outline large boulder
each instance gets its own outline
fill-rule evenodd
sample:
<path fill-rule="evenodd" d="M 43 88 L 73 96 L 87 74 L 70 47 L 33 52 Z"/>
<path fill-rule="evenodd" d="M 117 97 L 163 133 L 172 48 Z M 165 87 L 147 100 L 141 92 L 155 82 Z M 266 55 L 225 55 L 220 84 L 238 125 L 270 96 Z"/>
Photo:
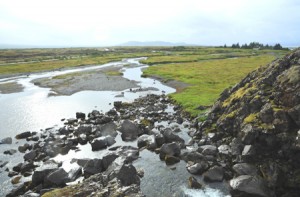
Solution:
<path fill-rule="evenodd" d="M 25 139 L 31 136 L 32 136 L 32 132 L 28 131 L 26 132 L 24 132 L 16 135 L 15 138 L 18 139 Z"/>
<path fill-rule="evenodd" d="M 242 143 L 241 139 L 237 138 L 234 138 L 230 144 L 231 148 L 231 151 L 232 155 L 238 156 L 236 155 L 241 155 L 243 150 L 244 146 Z"/>
<path fill-rule="evenodd" d="M 166 143 L 177 142 L 182 146 L 184 145 L 184 140 L 177 135 L 173 133 L 173 131 L 169 128 L 166 129 L 161 132 L 164 137 Z"/>
<path fill-rule="evenodd" d="M 112 145 L 116 142 L 114 138 L 110 136 L 105 136 L 107 137 L 100 137 L 96 139 L 94 139 L 91 143 L 92 151 L 97 151 L 102 149 L 106 149 L 105 148 Z"/>
<path fill-rule="evenodd" d="M 69 176 L 69 174 L 62 168 L 60 168 L 48 174 L 45 181 L 47 181 L 47 183 L 51 186 L 65 186 L 67 182 L 69 182 L 70 181 Z"/>
<path fill-rule="evenodd" d="M 160 149 L 160 159 L 164 160 L 166 155 L 173 156 L 177 157 L 180 156 L 181 151 L 180 146 L 178 143 L 174 142 L 171 143 L 163 144 L 161 148 Z"/>
<path fill-rule="evenodd" d="M 202 153 L 204 155 L 216 155 L 218 151 L 217 147 L 213 145 L 202 145 L 204 146 L 200 146 L 198 149 L 198 152 Z"/>
<path fill-rule="evenodd" d="M 230 180 L 231 194 L 234 196 L 251 196 L 264 197 L 268 197 L 272 196 L 264 181 L 259 177 L 258 176 L 242 175 Z"/>
<path fill-rule="evenodd" d="M 134 184 L 139 185 L 140 183 L 140 179 L 138 175 L 138 173 L 136 169 L 131 163 L 127 163 L 125 158 L 121 157 L 119 157 L 115 159 L 105 172 L 102 173 L 107 176 L 109 180 L 118 179 L 120 182 L 122 186 L 128 186 Z"/>
<path fill-rule="evenodd" d="M 139 149 L 135 147 L 129 146 L 123 146 L 121 147 L 116 150 L 116 154 L 120 156 L 119 157 L 123 158 L 125 161 L 129 163 L 139 158 Z"/>
<path fill-rule="evenodd" d="M 6 137 L 8 138 L 5 138 L 1 140 L 0 139 L 0 144 L 12 144 L 12 138 L 10 137 Z"/>
<path fill-rule="evenodd" d="M 76 112 L 76 118 L 78 119 L 82 119 L 83 121 L 86 117 L 85 113 L 80 112 Z"/>
<path fill-rule="evenodd" d="M 166 155 L 165 157 L 165 161 L 167 165 L 172 165 L 181 161 L 180 160 L 178 157 Z"/>
<path fill-rule="evenodd" d="M 187 162 L 192 161 L 190 162 L 198 163 L 204 160 L 204 156 L 200 153 L 196 151 L 193 151 L 189 152 L 184 152 L 181 156 L 182 159 Z"/>
<path fill-rule="evenodd" d="M 109 136 L 107 135 L 114 137 L 116 137 L 118 134 L 116 130 L 117 129 L 117 125 L 115 123 L 111 122 L 100 126 L 98 126 L 99 130 L 98 133 L 97 131 L 98 135 L 105 136 Z"/>
<path fill-rule="evenodd" d="M 59 164 L 55 162 L 51 161 L 47 161 L 49 162 L 44 162 L 40 167 L 36 168 L 32 176 L 32 182 L 33 186 L 36 186 L 40 184 L 43 184 L 46 177 L 52 172 L 57 170 Z"/>
<path fill-rule="evenodd" d="M 76 180 L 82 173 L 82 167 L 78 165 L 74 166 L 73 165 L 70 171 L 69 169 L 68 176 L 68 180 L 71 182 Z"/>
<path fill-rule="evenodd" d="M 19 196 L 25 193 L 27 187 L 29 187 L 30 183 L 30 181 L 26 181 L 28 182 L 21 183 L 19 184 L 10 191 L 6 196 L 7 197 L 14 197 Z"/>
<path fill-rule="evenodd" d="M 254 159 L 256 151 L 256 149 L 254 145 L 246 145 L 246 147 L 245 145 L 242 153 L 242 157 L 243 161 L 247 161 L 245 162 L 252 161 Z"/>
<path fill-rule="evenodd" d="M 122 165 L 120 169 L 119 169 L 117 173 L 117 177 L 120 181 L 123 186 L 128 186 L 132 184 L 140 184 L 140 180 L 135 167 L 131 164 L 126 164 Z"/>
<path fill-rule="evenodd" d="M 156 142 L 155 140 L 155 136 L 151 135 L 147 135 L 145 134 L 141 136 L 138 139 L 137 144 L 139 148 L 145 147 L 150 150 L 153 150 L 157 148 Z"/>
<path fill-rule="evenodd" d="M 222 167 L 218 166 L 215 166 L 211 168 L 206 172 L 204 174 L 204 181 L 211 182 L 215 182 L 222 181 L 224 177 L 224 171 Z"/>
<path fill-rule="evenodd" d="M 102 172 L 102 160 L 100 159 L 90 159 L 92 160 L 88 160 L 84 166 L 83 171 L 84 169 L 84 176 L 87 177 L 91 176 L 92 175 Z"/>
<path fill-rule="evenodd" d="M 257 169 L 254 165 L 246 163 L 238 163 L 236 164 L 232 167 L 234 171 L 237 175 L 250 175 L 254 176 L 257 175 Z"/>
<path fill-rule="evenodd" d="M 156 133 L 154 134 L 155 138 L 155 141 L 157 145 L 157 147 L 161 147 L 165 142 L 164 136 L 160 133 Z"/>
<path fill-rule="evenodd" d="M 228 145 L 221 145 L 218 147 L 218 151 L 220 153 L 218 154 L 227 155 L 231 154 L 231 150 L 232 151 L 230 146 Z"/>
<path fill-rule="evenodd" d="M 104 156 L 103 155 L 102 162 L 102 166 L 104 172 L 114 160 L 120 156 L 115 153 L 109 153 L 107 154 Z"/>
<path fill-rule="evenodd" d="M 132 141 L 136 139 L 137 139 L 138 136 L 141 131 L 138 127 L 138 126 L 133 123 L 132 122 L 128 120 L 124 120 L 124 121 L 121 125 L 120 131 L 122 134 L 121 136 L 123 141 Z"/>
<path fill-rule="evenodd" d="M 190 176 L 188 180 L 188 182 L 189 188 L 194 189 L 201 189 L 202 187 L 202 185 L 198 182 L 196 178 L 192 176 Z"/>
<path fill-rule="evenodd" d="M 38 155 L 37 150 L 33 150 L 29 152 L 24 155 L 24 160 L 27 161 L 33 161 L 37 156 Z"/>
<path fill-rule="evenodd" d="M 192 174 L 201 174 L 206 171 L 209 167 L 209 164 L 207 162 L 203 161 L 201 161 L 201 162 L 190 165 L 187 166 L 188 173 L 189 171 Z"/>
<path fill-rule="evenodd" d="M 90 135 L 92 131 L 92 126 L 90 125 L 82 125 L 78 127 L 77 130 L 76 130 L 73 132 L 77 135 L 83 134 L 88 135 Z"/>

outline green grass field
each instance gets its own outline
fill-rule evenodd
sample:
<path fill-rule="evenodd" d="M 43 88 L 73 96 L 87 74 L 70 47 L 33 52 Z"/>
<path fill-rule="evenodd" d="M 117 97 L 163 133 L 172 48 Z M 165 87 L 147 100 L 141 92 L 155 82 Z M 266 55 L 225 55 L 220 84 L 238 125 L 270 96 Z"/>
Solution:
<path fill-rule="evenodd" d="M 108 50 L 105 48 L 76 48 L 54 49 L 14 49 L 0 50 L 0 76 L 5 75 L 46 71 L 64 68 L 89 65 L 97 65 L 132 57 L 149 57 L 141 62 L 152 66 L 144 71 L 144 76 L 157 76 L 163 78 L 163 80 L 175 80 L 186 83 L 190 86 L 171 95 L 173 99 L 184 107 L 193 116 L 197 116 L 201 111 L 195 108 L 202 106 L 209 106 L 213 104 L 224 89 L 234 85 L 238 82 L 250 72 L 260 66 L 265 65 L 275 59 L 283 56 L 288 51 L 271 50 L 234 49 L 230 48 L 203 47 L 112 47 Z M 120 75 L 120 72 L 106 71 L 110 75 Z"/>
<path fill-rule="evenodd" d="M 213 104 L 219 96 L 222 91 L 227 88 L 236 84 L 250 72 L 261 66 L 265 65 L 278 57 L 282 56 L 285 52 L 282 51 L 278 53 L 277 52 L 271 53 L 271 51 L 261 51 L 252 53 L 248 50 L 244 51 L 246 52 L 236 53 L 236 58 L 231 58 L 223 54 L 224 59 L 217 58 L 213 55 L 206 54 L 205 57 L 213 57 L 205 60 L 202 60 L 200 55 L 198 60 L 195 61 L 195 55 L 192 55 L 190 62 L 183 62 L 181 57 L 175 56 L 173 59 L 169 57 L 167 59 L 173 61 L 171 62 L 162 64 L 163 56 L 160 60 L 159 57 L 150 57 L 147 61 L 155 65 L 148 68 L 144 71 L 144 76 L 159 76 L 166 80 L 177 80 L 189 84 L 190 86 L 179 92 L 172 94 L 171 97 L 193 116 L 198 116 L 202 111 L 196 108 L 200 106 L 209 106 Z"/>

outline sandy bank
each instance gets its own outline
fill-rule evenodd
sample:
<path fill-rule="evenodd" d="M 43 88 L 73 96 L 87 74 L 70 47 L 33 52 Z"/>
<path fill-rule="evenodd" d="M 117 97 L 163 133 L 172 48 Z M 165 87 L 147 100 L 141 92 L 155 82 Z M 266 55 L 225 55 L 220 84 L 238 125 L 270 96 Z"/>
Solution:
<path fill-rule="evenodd" d="M 110 68 L 110 70 L 106 69 L 97 70 L 93 71 L 79 72 L 69 74 L 61 75 L 51 78 L 42 78 L 31 81 L 36 85 L 40 87 L 51 88 L 51 90 L 59 95 L 71 95 L 78 92 L 86 90 L 95 91 L 121 91 L 126 89 L 139 87 L 136 82 L 126 79 L 121 76 L 111 76 L 104 73 L 110 71 L 117 71 L 116 68 Z"/>
<path fill-rule="evenodd" d="M 9 83 L 4 83 L 0 84 L 0 93 L 3 94 L 7 94 L 19 92 L 23 91 L 24 87 L 20 84 L 19 84 L 16 82 L 7 82 Z"/>

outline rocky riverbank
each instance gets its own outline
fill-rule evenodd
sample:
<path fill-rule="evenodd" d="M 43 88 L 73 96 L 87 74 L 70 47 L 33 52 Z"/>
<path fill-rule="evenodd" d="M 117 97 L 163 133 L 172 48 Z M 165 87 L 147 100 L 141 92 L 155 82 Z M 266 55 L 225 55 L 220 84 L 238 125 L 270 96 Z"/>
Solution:
<path fill-rule="evenodd" d="M 190 188 L 202 190 L 212 183 L 221 183 L 229 187 L 231 195 L 244 197 L 255 196 L 264 197 L 283 196 L 297 196 L 300 192 L 299 182 L 300 130 L 300 49 L 288 55 L 254 71 L 248 75 L 238 84 L 232 88 L 224 91 L 209 113 L 205 122 L 199 122 L 191 119 L 166 96 L 150 95 L 137 99 L 132 103 L 114 102 L 114 106 L 110 111 L 103 113 L 95 110 L 88 114 L 77 112 L 76 117 L 65 120 L 65 126 L 61 128 L 51 128 L 40 133 L 32 132 L 25 132 L 16 136 L 17 139 L 25 139 L 29 142 L 19 146 L 18 151 L 24 153 L 24 161 L 7 170 L 15 187 L 8 196 L 121 196 L 144 196 L 141 186 L 141 182 L 146 176 L 143 169 L 134 168 L 134 162 L 140 160 L 140 151 L 147 149 L 155 153 L 165 165 L 176 171 L 176 163 L 185 162 L 186 168 L 190 175 L 185 181 Z M 88 146 L 90 151 L 97 154 L 93 157 L 77 158 L 75 153 L 79 154 L 84 146 Z M 74 157 L 70 161 L 58 162 L 57 156 L 68 157 L 72 151 Z M 3 139 L 1 143 L 11 143 L 11 139 Z M 14 154 L 16 150 L 8 150 L 8 154 Z M 5 162 L 0 165 L 5 169 Z M 155 182 L 160 179 L 158 174 Z"/>
<path fill-rule="evenodd" d="M 95 110 L 87 115 L 83 113 L 76 113 L 76 118 L 66 119 L 64 127 L 56 129 L 48 129 L 40 133 L 32 132 L 25 132 L 16 136 L 17 139 L 25 139 L 29 142 L 19 146 L 18 151 L 24 153 L 24 162 L 18 164 L 11 169 L 7 169 L 12 181 L 16 186 L 7 196 L 15 196 L 27 194 L 24 196 L 59 196 L 63 195 L 76 196 L 143 196 L 139 186 L 141 177 L 143 176 L 143 169 L 136 169 L 132 164 L 135 160 L 139 159 L 139 152 L 145 148 L 158 153 L 162 161 L 165 161 L 166 165 L 171 165 L 180 161 L 182 156 L 182 149 L 191 144 L 187 143 L 188 139 L 180 136 L 185 136 L 180 129 L 180 125 L 192 132 L 196 131 L 194 127 L 187 118 L 182 116 L 181 110 L 178 106 L 174 106 L 166 96 L 148 95 L 148 96 L 138 99 L 131 103 L 114 102 L 114 108 L 104 114 Z M 74 158 L 67 164 L 73 167 L 68 170 L 62 167 L 66 164 L 55 161 L 57 155 L 67 155 L 71 151 L 80 151 L 80 145 L 89 145 L 91 150 L 100 154 L 97 158 Z M 84 179 L 81 183 L 75 185 L 67 186 L 71 182 L 76 181 Z M 124 142 L 133 142 L 133 146 L 123 146 Z M 159 124 L 166 121 L 165 125 Z M 122 138 L 118 141 L 118 136 Z"/>

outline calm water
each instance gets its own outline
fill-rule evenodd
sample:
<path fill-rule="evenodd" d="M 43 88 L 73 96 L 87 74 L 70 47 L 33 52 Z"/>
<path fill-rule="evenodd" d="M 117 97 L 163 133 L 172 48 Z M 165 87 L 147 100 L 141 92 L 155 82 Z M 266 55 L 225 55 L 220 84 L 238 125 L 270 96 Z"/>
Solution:
<path fill-rule="evenodd" d="M 141 78 L 142 73 L 141 69 L 148 66 L 142 65 L 138 62 L 141 58 L 134 59 L 124 59 L 123 61 L 83 68 L 62 71 L 48 72 L 13 78 L 1 79 L 0 83 L 9 82 L 17 82 L 21 84 L 25 87 L 24 91 L 19 93 L 5 94 L 0 94 L 0 139 L 7 137 L 13 137 L 20 132 L 29 131 L 37 131 L 51 127 L 62 125 L 61 119 L 75 117 L 76 112 L 81 112 L 88 113 L 95 109 L 105 112 L 112 108 L 113 101 L 124 101 L 129 102 L 139 97 L 144 96 L 150 93 L 155 94 L 161 94 L 163 90 L 167 94 L 175 92 L 175 89 L 163 85 L 159 82 L 152 79 L 145 78 Z M 150 91 L 133 93 L 128 90 L 124 90 L 124 97 L 114 97 L 122 92 L 119 91 L 84 91 L 68 96 L 47 97 L 50 89 L 38 87 L 29 82 L 34 79 L 44 77 L 51 77 L 62 74 L 86 70 L 98 69 L 101 67 L 113 66 L 120 67 L 129 63 L 140 67 L 128 68 L 122 68 L 123 76 L 128 79 L 138 81 L 138 84 L 141 88 L 154 87 L 159 91 Z M 145 172 L 145 176 L 142 180 L 141 185 L 142 191 L 149 196 L 198 196 L 221 197 L 225 195 L 218 190 L 208 187 L 204 190 L 193 190 L 187 189 L 187 180 L 190 175 L 185 168 L 185 164 L 183 161 L 176 165 L 176 170 L 170 170 L 164 163 L 160 161 L 158 156 L 151 152 L 145 150 L 141 152 L 141 157 L 135 164 L 136 167 L 143 168 Z M 82 151 L 76 152 L 71 150 L 67 156 L 58 156 L 54 159 L 65 162 L 63 166 L 67 169 L 71 167 L 69 162 L 73 158 L 99 158 L 106 152 L 92 152 L 90 145 L 78 146 Z M 1 172 L 0 177 L 1 187 L 0 192 L 0 196 L 4 196 L 12 187 L 6 172 Z M 0 160 L 8 161 L 7 167 L 12 167 L 23 160 L 21 153 L 17 153 L 12 156 L 0 154 Z M 17 149 L 18 144 L 24 143 L 14 141 L 12 145 L 0 145 L 0 152 L 13 148 Z M 132 145 L 136 146 L 136 142 L 122 142 L 127 145 Z M 121 140 L 119 134 L 116 141 L 121 142 Z M 218 184 L 217 188 L 223 187 Z M 181 177 L 179 181 L 177 177 Z"/>
<path fill-rule="evenodd" d="M 139 84 L 142 88 L 149 87 L 155 87 L 159 89 L 159 91 L 151 91 L 135 93 L 132 93 L 127 90 L 124 90 L 124 97 L 120 98 L 114 97 L 122 92 L 118 91 L 84 91 L 68 96 L 64 96 L 48 97 L 49 89 L 47 88 L 41 88 L 30 83 L 31 80 L 43 77 L 52 77 L 57 75 L 86 70 L 99 69 L 100 67 L 115 66 L 119 67 L 125 64 L 139 64 L 138 59 L 126 59 L 120 62 L 111 63 L 99 66 L 62 71 L 49 72 L 31 75 L 28 77 L 21 77 L 17 78 L 0 80 L 0 82 L 17 82 L 23 85 L 25 88 L 24 92 L 9 94 L 0 94 L 0 120 L 2 120 L 0 126 L 0 139 L 6 137 L 13 137 L 20 132 L 29 131 L 38 131 L 61 123 L 59 120 L 63 118 L 70 118 L 74 117 L 76 112 L 82 112 L 87 113 L 95 109 L 106 111 L 112 108 L 111 104 L 115 101 L 132 101 L 136 98 L 151 93 L 160 94 L 162 90 L 169 94 L 176 91 L 172 88 L 165 86 L 158 82 L 151 79 L 146 79 L 141 77 L 142 72 L 141 67 L 133 68 L 124 68 L 124 77 L 132 80 L 139 81 L 138 86 Z"/>

